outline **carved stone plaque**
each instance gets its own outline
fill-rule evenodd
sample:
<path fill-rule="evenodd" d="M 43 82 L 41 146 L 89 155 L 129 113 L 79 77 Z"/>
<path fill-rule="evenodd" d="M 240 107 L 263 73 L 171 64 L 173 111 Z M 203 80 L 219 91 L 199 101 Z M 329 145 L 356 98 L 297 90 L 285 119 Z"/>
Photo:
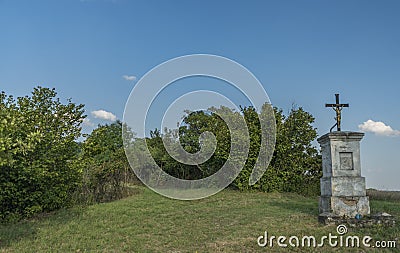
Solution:
<path fill-rule="evenodd" d="M 339 152 L 340 160 L 340 169 L 343 170 L 353 170 L 353 153 L 351 152 Z"/>

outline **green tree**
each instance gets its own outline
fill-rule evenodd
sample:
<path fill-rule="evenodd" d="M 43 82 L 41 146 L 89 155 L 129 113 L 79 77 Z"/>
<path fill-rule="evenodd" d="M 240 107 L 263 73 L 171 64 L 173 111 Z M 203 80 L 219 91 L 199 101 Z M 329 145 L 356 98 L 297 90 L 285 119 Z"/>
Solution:
<path fill-rule="evenodd" d="M 197 153 L 200 149 L 200 136 L 202 133 L 207 131 L 213 133 L 216 138 L 217 144 L 215 151 L 211 158 L 202 164 L 196 165 L 186 166 L 185 179 L 196 179 L 208 177 L 220 169 L 224 164 L 228 157 L 230 151 L 231 143 L 228 126 L 226 124 L 217 113 L 211 112 L 217 108 L 210 108 L 210 112 L 197 111 L 199 112 L 187 112 L 188 116 L 184 118 L 183 122 L 184 124 L 179 129 L 179 140 L 186 151 L 190 153 Z"/>
<path fill-rule="evenodd" d="M 3 91 L 0 96 L 0 178 L 0 215 L 3 220 L 14 216 L 18 217 L 30 215 L 37 212 L 54 210 L 63 206 L 69 201 L 71 194 L 79 182 L 81 172 L 74 162 L 79 152 L 79 147 L 75 140 L 81 136 L 81 124 L 85 116 L 82 104 L 77 105 L 69 99 L 66 104 L 61 103 L 54 89 L 38 87 L 33 89 L 32 96 L 18 97 L 16 101 L 12 96 L 7 96 Z"/>
<path fill-rule="evenodd" d="M 312 125 L 315 119 L 312 115 L 305 111 L 301 108 L 292 108 L 288 116 L 285 116 L 281 110 L 274 108 L 277 129 L 274 153 L 271 161 L 267 170 L 259 182 L 250 187 L 242 179 L 238 188 L 255 189 L 259 189 L 263 191 L 295 192 L 313 195 L 318 194 L 319 190 L 319 179 L 321 176 L 321 157 L 318 152 L 317 148 L 313 145 L 313 141 L 317 138 L 317 131 Z M 248 160 L 250 166 L 242 172 L 247 175 L 252 167 L 254 162 L 254 154 L 259 148 L 259 140 L 254 140 L 258 137 L 252 137 L 252 150 Z M 255 119 L 254 113 L 252 111 L 253 117 L 246 116 L 247 119 Z M 257 133 L 257 126 L 252 130 Z M 250 113 L 245 111 L 245 115 Z M 249 120 L 248 124 L 252 124 Z"/>
<path fill-rule="evenodd" d="M 319 192 L 319 179 L 321 175 L 321 158 L 316 147 L 312 144 L 317 136 L 316 129 L 311 125 L 315 122 L 313 116 L 301 108 L 293 108 L 286 117 L 281 110 L 274 108 L 276 124 L 276 144 L 272 159 L 265 173 L 257 183 L 251 186 L 249 184 L 249 179 L 259 155 L 265 154 L 261 148 L 261 130 L 258 112 L 252 107 L 242 107 L 241 113 L 245 120 L 249 131 L 250 145 L 247 160 L 242 171 L 232 184 L 233 187 L 242 190 L 253 190 L 289 192 L 297 192 L 307 194 L 314 194 Z M 215 113 L 211 109 L 209 113 L 201 112 L 188 112 L 183 121 L 183 125 L 179 128 L 179 140 L 186 151 L 190 153 L 198 152 L 200 148 L 199 136 L 206 131 L 212 132 L 216 137 L 218 143 L 215 151 L 211 158 L 203 164 L 195 165 L 187 165 L 179 163 L 170 157 L 163 146 L 162 137 L 159 131 L 151 136 L 148 141 L 153 158 L 162 169 L 171 175 L 185 179 L 197 179 L 207 177 L 219 170 L 229 157 L 231 144 L 230 133 L 226 123 Z M 227 110 L 226 107 L 219 110 Z M 232 111 L 231 115 L 236 115 Z"/>
<path fill-rule="evenodd" d="M 122 136 L 122 131 L 123 125 L 119 120 L 111 124 L 100 125 L 87 137 L 82 146 L 82 151 L 81 163 L 84 164 L 84 170 L 80 192 L 79 201 L 88 203 L 109 201 L 121 198 L 128 194 L 128 182 L 136 181 L 125 154 Z M 131 135 L 129 139 L 133 139 L 133 133 L 126 131 L 126 133 Z"/>
<path fill-rule="evenodd" d="M 151 154 L 159 167 L 166 172 L 171 175 L 178 178 L 190 180 L 204 178 L 211 175 L 221 168 L 228 157 L 231 145 L 229 131 L 224 121 L 215 113 L 199 111 L 197 112 L 191 112 L 187 111 L 187 117 L 184 118 L 182 126 L 180 126 L 177 133 L 169 129 L 165 129 L 163 136 L 158 129 L 150 132 L 150 138 L 145 139 Z M 217 146 L 215 152 L 209 160 L 201 164 L 195 165 L 188 165 L 177 161 L 170 156 L 164 146 L 162 138 L 166 138 L 171 143 L 175 145 L 180 143 L 185 151 L 189 153 L 195 153 L 200 151 L 200 134 L 207 131 L 211 132 L 216 136 L 217 142 Z"/>

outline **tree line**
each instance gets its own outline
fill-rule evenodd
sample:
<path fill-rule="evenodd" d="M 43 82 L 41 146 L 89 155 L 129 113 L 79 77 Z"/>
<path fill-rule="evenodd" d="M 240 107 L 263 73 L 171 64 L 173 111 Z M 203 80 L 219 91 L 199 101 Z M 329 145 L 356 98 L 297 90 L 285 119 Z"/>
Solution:
<path fill-rule="evenodd" d="M 273 108 L 276 122 L 276 142 L 272 158 L 263 176 L 253 185 L 249 185 L 249 179 L 260 153 L 261 141 L 261 129 L 258 112 L 252 107 L 241 107 L 240 113 L 245 120 L 248 129 L 250 141 L 248 156 L 243 168 L 229 187 L 243 191 L 256 190 L 267 192 L 295 192 L 308 195 L 315 195 L 319 193 L 319 179 L 321 175 L 321 157 L 313 142 L 317 137 L 317 131 L 312 125 L 315 119 L 312 115 L 302 109 L 293 107 L 286 117 L 281 109 Z M 230 132 L 227 125 L 217 114 L 201 111 L 187 112 L 178 131 L 175 135 L 185 151 L 192 153 L 198 152 L 201 148 L 200 135 L 207 131 L 213 133 L 217 141 L 217 146 L 211 158 L 202 164 L 194 165 L 189 165 L 178 162 L 169 155 L 163 144 L 161 131 L 157 129 L 150 132 L 150 136 L 147 140 L 151 155 L 159 167 L 169 174 L 178 178 L 190 180 L 208 177 L 220 169 L 228 159 L 231 145 Z M 174 134 L 166 129 L 165 134 L 174 140 Z"/>
<path fill-rule="evenodd" d="M 82 125 L 85 118 L 84 104 L 74 104 L 70 98 L 63 104 L 54 89 L 39 87 L 33 89 L 31 95 L 16 98 L 3 92 L 0 93 L 0 220 L 5 221 L 15 220 L 77 204 L 89 204 L 115 200 L 129 195 L 132 191 L 131 184 L 141 184 L 129 166 L 136 166 L 146 170 L 146 162 L 139 157 L 130 165 L 126 157 L 122 135 L 123 123 L 119 121 L 110 124 L 100 125 L 88 135 L 82 135 Z M 317 136 L 316 130 L 312 125 L 314 121 L 313 116 L 301 108 L 294 108 L 286 115 L 279 108 L 274 108 L 276 123 L 276 145 L 271 161 L 265 173 L 257 183 L 251 186 L 247 182 L 260 151 L 261 141 L 261 129 L 257 111 L 252 107 L 241 107 L 241 113 L 249 130 L 250 143 L 248 156 L 243 169 L 230 186 L 241 191 L 256 190 L 268 192 L 295 192 L 303 194 L 318 194 L 321 174 L 321 158 L 313 142 Z M 213 174 L 225 163 L 229 155 L 231 143 L 229 129 L 225 123 L 216 113 L 199 112 L 188 112 L 177 132 L 166 129 L 163 135 L 159 129 L 152 130 L 149 136 L 143 139 L 135 137 L 134 132 L 124 131 L 139 149 L 146 143 L 154 160 L 166 173 L 176 177 L 189 180 L 203 178 Z M 194 153 L 200 150 L 199 136 L 206 131 L 212 132 L 217 140 L 217 147 L 210 159 L 200 165 L 189 165 L 178 162 L 169 155 L 163 144 L 162 138 L 169 134 L 171 138 L 177 138 L 186 152 Z"/>

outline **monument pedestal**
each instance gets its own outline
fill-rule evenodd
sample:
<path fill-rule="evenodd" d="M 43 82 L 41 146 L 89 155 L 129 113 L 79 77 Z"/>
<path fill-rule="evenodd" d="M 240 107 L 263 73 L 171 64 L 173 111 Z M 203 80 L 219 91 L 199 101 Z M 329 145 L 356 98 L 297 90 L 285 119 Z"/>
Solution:
<path fill-rule="evenodd" d="M 370 214 L 369 198 L 366 195 L 365 178 L 361 176 L 360 151 L 360 142 L 364 135 L 363 133 L 353 132 L 344 132 L 339 131 L 326 134 L 317 140 L 321 146 L 323 175 L 321 179 L 321 194 L 319 202 L 319 207 L 320 219 L 326 217 L 333 217 L 354 218 L 358 215 L 364 216 Z"/>

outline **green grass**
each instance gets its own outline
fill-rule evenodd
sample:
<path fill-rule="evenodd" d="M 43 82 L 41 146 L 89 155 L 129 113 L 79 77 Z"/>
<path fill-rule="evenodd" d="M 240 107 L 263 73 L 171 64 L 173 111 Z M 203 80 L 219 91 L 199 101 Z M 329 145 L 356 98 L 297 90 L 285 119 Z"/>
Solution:
<path fill-rule="evenodd" d="M 336 226 L 322 226 L 317 222 L 318 208 L 318 198 L 308 198 L 293 194 L 263 193 L 242 193 L 237 191 L 225 190 L 209 198 L 193 201 L 182 201 L 167 199 L 143 187 L 139 187 L 140 193 L 118 201 L 84 207 L 76 207 L 59 211 L 29 220 L 0 226 L 0 252 L 197 252 L 285 252 L 289 251 L 300 252 L 363 252 L 367 249 L 329 248 L 280 248 L 276 246 L 272 249 L 259 247 L 256 239 L 266 231 L 271 235 L 299 236 L 312 235 L 317 238 L 328 233 L 336 234 Z M 398 223 L 393 229 L 380 227 L 359 229 L 349 228 L 349 235 L 369 235 L 377 240 L 393 240 L 397 237 L 397 244 L 400 244 L 400 227 Z M 372 212 L 384 211 L 400 217 L 400 202 L 371 200 Z M 400 252 L 399 245 L 397 249 L 391 249 Z"/>

